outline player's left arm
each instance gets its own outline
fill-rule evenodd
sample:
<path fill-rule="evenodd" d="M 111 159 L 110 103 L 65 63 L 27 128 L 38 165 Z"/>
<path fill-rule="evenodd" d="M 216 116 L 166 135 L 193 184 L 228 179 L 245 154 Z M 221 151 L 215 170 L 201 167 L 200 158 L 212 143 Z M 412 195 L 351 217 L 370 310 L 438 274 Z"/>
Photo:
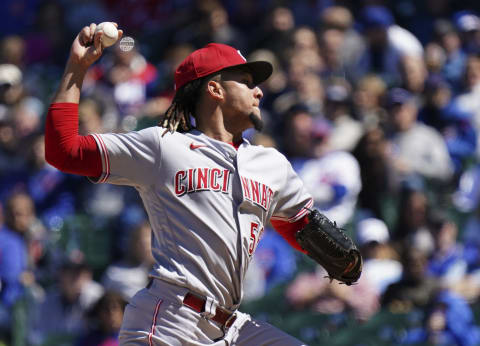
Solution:
<path fill-rule="evenodd" d="M 283 168 L 285 173 L 282 186 L 277 193 L 275 207 L 270 221 L 274 229 L 293 247 L 301 252 L 306 253 L 298 243 L 295 236 L 298 231 L 304 228 L 308 221 L 308 216 L 309 210 L 313 205 L 313 200 L 311 196 L 306 190 L 302 181 L 294 171 L 290 163 L 283 156 L 276 162 L 283 162 Z"/>
<path fill-rule="evenodd" d="M 288 220 L 282 220 L 278 219 L 270 221 L 274 229 L 293 247 L 297 250 L 302 252 L 306 254 L 307 253 L 299 244 L 296 239 L 295 234 L 302 229 L 308 224 L 308 219 L 307 214 L 298 220 L 293 222 L 289 222 Z"/>
<path fill-rule="evenodd" d="M 343 282 L 349 286 L 359 279 L 362 269 L 362 257 L 353 241 L 333 222 L 316 210 L 312 209 L 313 201 L 305 189 L 302 182 L 289 163 L 287 169 L 286 181 L 279 193 L 279 198 L 272 217 L 270 221 L 275 229 L 295 248 L 306 254 L 326 269 L 329 277 Z"/>

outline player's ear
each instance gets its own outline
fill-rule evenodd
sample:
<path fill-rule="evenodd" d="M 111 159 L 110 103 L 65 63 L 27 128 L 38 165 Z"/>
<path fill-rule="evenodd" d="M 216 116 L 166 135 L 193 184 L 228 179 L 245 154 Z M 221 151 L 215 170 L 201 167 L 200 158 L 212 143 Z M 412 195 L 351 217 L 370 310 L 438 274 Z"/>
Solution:
<path fill-rule="evenodd" d="M 219 82 L 220 81 L 213 80 L 209 80 L 207 83 L 207 93 L 213 98 L 217 100 L 222 100 L 224 97 L 224 90 Z"/>

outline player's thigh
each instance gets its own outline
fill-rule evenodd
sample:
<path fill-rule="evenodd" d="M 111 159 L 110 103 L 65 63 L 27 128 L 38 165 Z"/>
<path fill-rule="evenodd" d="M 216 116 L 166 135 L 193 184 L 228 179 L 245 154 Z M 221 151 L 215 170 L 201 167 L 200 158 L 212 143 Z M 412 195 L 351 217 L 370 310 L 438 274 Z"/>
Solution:
<path fill-rule="evenodd" d="M 281 346 L 289 346 L 306 345 L 305 343 L 297 339 L 275 327 L 265 322 L 252 320 L 248 320 L 241 328 L 238 336 L 232 346 L 260 346 L 264 345 Z"/>
<path fill-rule="evenodd" d="M 120 345 L 148 345 L 151 332 L 152 332 L 152 326 L 154 326 L 158 315 L 158 311 L 161 307 L 163 303 L 162 299 L 151 296 L 145 288 L 135 295 L 125 309 L 122 325 L 119 337 Z"/>
<path fill-rule="evenodd" d="M 156 345 L 182 346 L 185 345 L 213 345 L 215 339 L 222 337 L 223 333 L 219 327 L 203 318 L 196 312 L 185 306 L 179 304 L 172 301 L 171 297 L 159 297 L 150 293 L 148 289 L 143 289 L 135 295 L 125 309 L 124 317 L 119 337 L 120 345 Z"/>

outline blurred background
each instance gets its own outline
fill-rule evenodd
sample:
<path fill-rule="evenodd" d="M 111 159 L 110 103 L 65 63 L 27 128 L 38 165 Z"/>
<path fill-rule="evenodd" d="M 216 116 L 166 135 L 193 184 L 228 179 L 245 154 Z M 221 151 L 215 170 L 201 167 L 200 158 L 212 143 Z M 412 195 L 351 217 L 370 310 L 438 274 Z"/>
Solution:
<path fill-rule="evenodd" d="M 80 107 L 80 133 L 124 132 L 155 125 L 173 98 L 173 70 L 190 52 L 212 41 L 233 45 L 251 60 L 269 60 L 275 68 L 272 77 L 261 85 L 264 95 L 261 107 L 266 124 L 264 133 L 244 133 L 254 144 L 275 147 L 286 155 L 315 198 L 315 206 L 340 225 L 357 241 L 365 259 L 363 274 L 357 285 L 348 287 L 325 279 L 326 273 L 307 257 L 293 251 L 276 232 L 267 227 L 250 266 L 242 310 L 269 322 L 311 345 L 480 345 L 480 4 L 473 0 L 373 0 L 351 1 L 317 0 L 278 1 L 270 0 L 124 0 L 3 0 L 0 7 L 0 345 L 116 345 L 124 306 L 136 291 L 145 286 L 152 259 L 149 253 L 151 228 L 136 192 L 131 188 L 92 184 L 84 178 L 62 173 L 45 163 L 43 130 L 46 111 L 63 72 L 71 42 L 84 25 L 114 20 L 135 42 L 135 49 L 124 53 L 116 46 L 106 49 L 102 58 L 90 69 L 84 83 Z"/>

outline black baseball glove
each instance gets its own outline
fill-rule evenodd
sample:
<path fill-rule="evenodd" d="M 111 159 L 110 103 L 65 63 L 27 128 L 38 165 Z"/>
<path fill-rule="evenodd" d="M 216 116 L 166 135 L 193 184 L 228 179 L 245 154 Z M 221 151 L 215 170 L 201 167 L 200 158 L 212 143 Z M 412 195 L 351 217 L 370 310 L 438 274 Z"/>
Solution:
<path fill-rule="evenodd" d="M 308 255 L 323 267 L 327 271 L 329 279 L 335 279 L 348 285 L 355 283 L 360 277 L 362 269 L 362 258 L 360 253 L 353 241 L 338 227 L 325 216 L 317 210 L 312 210 L 308 216 L 309 222 L 304 228 L 296 233 L 296 238 L 301 247 L 306 251 Z"/>

